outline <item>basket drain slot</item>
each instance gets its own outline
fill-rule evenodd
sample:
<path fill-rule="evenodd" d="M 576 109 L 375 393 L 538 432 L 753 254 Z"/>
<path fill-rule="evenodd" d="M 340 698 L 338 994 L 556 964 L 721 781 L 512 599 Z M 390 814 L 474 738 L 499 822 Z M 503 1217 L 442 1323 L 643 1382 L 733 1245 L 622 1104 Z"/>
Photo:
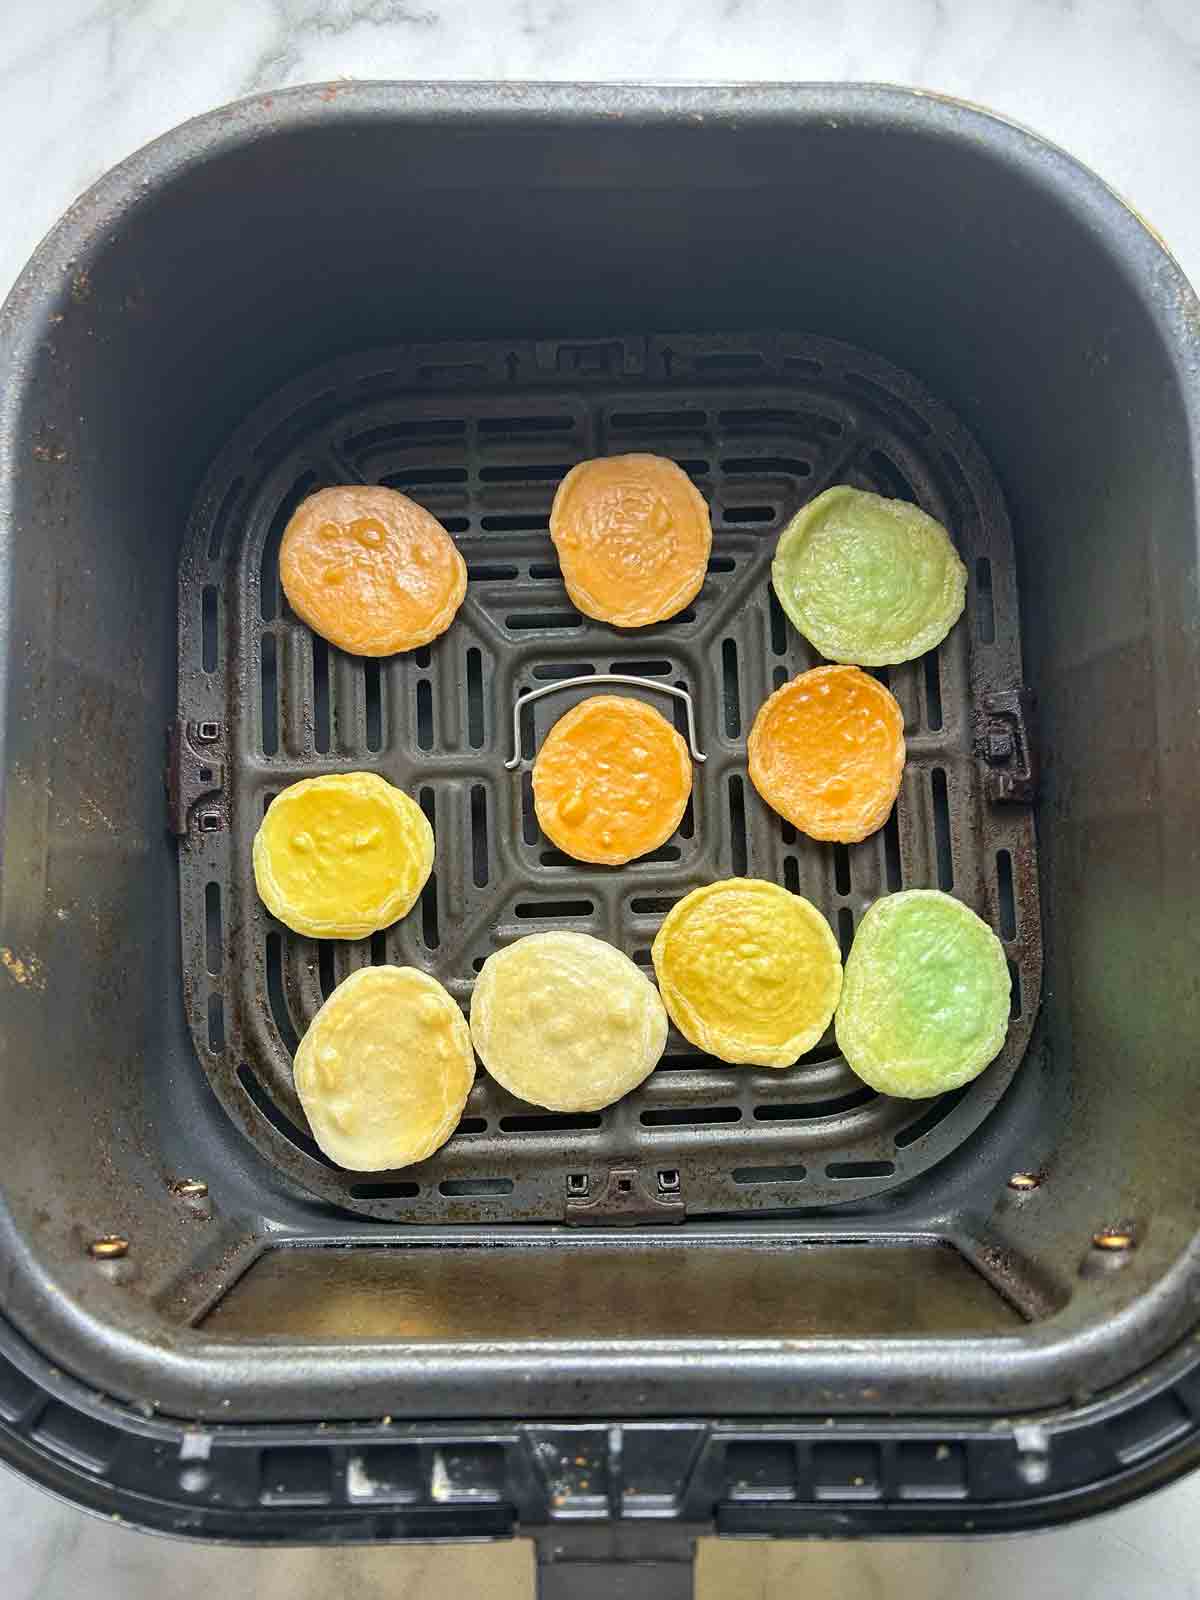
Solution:
<path fill-rule="evenodd" d="M 1008 850 L 999 850 L 996 856 L 1000 934 L 1005 943 L 1015 939 L 1017 931 L 1016 909 L 1012 857 Z"/>
<path fill-rule="evenodd" d="M 948 785 L 946 770 L 936 766 L 931 773 L 931 785 L 938 885 L 941 890 L 948 892 L 953 888 L 954 876 Z"/>

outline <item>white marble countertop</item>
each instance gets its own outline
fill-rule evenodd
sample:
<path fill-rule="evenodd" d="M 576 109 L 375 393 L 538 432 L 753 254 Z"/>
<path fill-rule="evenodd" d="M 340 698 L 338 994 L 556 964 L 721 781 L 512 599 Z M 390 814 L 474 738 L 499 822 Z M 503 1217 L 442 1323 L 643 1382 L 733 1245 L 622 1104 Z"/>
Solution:
<path fill-rule="evenodd" d="M 990 106 L 1060 143 L 1092 166 L 1148 218 L 1200 285 L 1200 6 L 1191 0 L 693 0 L 237 0 L 0 0 L 0 294 L 4 294 L 38 240 L 72 200 L 110 165 L 181 120 L 243 94 L 331 78 L 613 80 L 880 80 L 935 89 Z M 763 1600 L 806 1592 L 848 1600 L 949 1597 L 1105 1600 L 1200 1600 L 1200 1479 L 1195 1478 L 1114 1516 L 1033 1540 L 963 1544 L 709 1545 L 701 1561 L 698 1594 Z M 324 1600 L 340 1595 L 503 1600 L 533 1592 L 528 1553 L 523 1547 L 353 1551 L 239 1551 L 154 1540 L 89 1519 L 0 1472 L 0 1593 L 8 1600 L 136 1600 L 232 1593 Z"/>

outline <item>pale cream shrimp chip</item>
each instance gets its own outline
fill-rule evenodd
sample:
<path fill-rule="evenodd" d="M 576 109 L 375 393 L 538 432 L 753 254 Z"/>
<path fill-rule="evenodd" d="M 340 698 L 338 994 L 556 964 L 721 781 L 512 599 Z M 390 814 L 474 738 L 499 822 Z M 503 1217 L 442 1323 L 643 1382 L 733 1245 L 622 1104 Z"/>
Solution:
<path fill-rule="evenodd" d="M 447 1141 L 459 1122 L 476 1073 L 469 1029 L 459 1006 L 438 981 L 415 968 L 382 966 L 360 969 L 342 983 L 319 1010 L 295 1053 L 294 1082 L 313 1135 L 323 1152 L 341 1167 L 356 1171 L 381 1171 L 406 1166 L 427 1159 Z"/>
<path fill-rule="evenodd" d="M 655 987 L 628 957 L 595 936 L 560 930 L 529 935 L 488 957 L 478 977 L 471 1002 L 471 1032 L 477 1052 L 491 1076 L 514 1096 L 547 1109 L 565 1112 L 597 1110 L 610 1105 L 641 1083 L 653 1070 L 665 1047 L 668 1023 L 665 1010 Z"/>

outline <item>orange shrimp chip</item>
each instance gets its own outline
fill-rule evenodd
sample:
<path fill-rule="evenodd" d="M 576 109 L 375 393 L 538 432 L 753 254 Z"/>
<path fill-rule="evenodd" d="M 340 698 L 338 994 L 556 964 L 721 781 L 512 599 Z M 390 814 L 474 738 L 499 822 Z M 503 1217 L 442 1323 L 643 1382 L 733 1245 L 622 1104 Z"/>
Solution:
<path fill-rule="evenodd" d="M 675 832 L 686 808 L 692 785 L 691 761 L 685 742 L 661 714 L 637 699 L 593 695 L 567 712 L 552 728 L 536 758 L 532 778 L 536 817 L 544 833 L 557 847 L 579 861 L 618 866 L 659 847 Z"/>
<path fill-rule="evenodd" d="M 905 759 L 902 710 L 888 689 L 856 666 L 826 665 L 804 672 L 777 690 L 759 709 L 748 740 L 749 777 L 765 802 L 794 826 L 815 839 L 850 843 L 862 840 L 884 824 L 897 798 Z"/>
<path fill-rule="evenodd" d="M 629 454 L 586 461 L 571 468 L 556 492 L 549 523 L 568 593 L 578 609 L 593 618 L 622 627 L 640 627 L 672 617 L 687 606 L 702 587 L 713 539 L 707 503 L 688 477 L 673 461 L 647 454 Z"/>
<path fill-rule="evenodd" d="M 349 653 L 374 657 L 410 650 L 429 642 L 446 630 L 466 595 L 466 562 L 433 515 L 399 492 L 382 487 L 348 486 L 323 489 L 305 499 L 292 515 L 283 534 L 279 560 L 281 583 L 293 611 L 317 633 Z"/>

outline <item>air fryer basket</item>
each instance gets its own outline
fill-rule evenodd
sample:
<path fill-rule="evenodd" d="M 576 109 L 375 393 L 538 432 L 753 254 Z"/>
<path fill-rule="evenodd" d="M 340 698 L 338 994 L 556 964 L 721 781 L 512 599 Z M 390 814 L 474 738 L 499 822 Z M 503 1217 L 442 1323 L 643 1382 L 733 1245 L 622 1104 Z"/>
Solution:
<path fill-rule="evenodd" d="M 1026 718 L 1022 712 L 1012 544 L 1002 498 L 976 445 L 913 381 L 858 351 L 806 337 L 673 337 L 372 351 L 299 380 L 241 431 L 207 479 L 182 557 L 178 809 L 185 997 L 200 1059 L 222 1101 L 264 1154 L 315 1193 L 352 1211 L 396 1221 L 682 1220 L 684 1216 L 841 1205 L 906 1183 L 940 1161 L 976 1128 L 1007 1087 L 1028 1041 L 1040 988 L 1040 936 Z M 955 890 L 1003 935 L 1012 964 L 1014 1017 L 1002 1056 L 970 1087 L 930 1104 L 894 1101 L 865 1090 L 828 1039 L 789 1072 L 732 1070 L 672 1034 L 664 1063 L 639 1090 L 602 1114 L 554 1116 L 514 1100 L 481 1073 L 455 1138 L 419 1169 L 369 1177 L 335 1168 L 312 1143 L 292 1082 L 291 1054 L 321 1002 L 348 973 L 374 960 L 427 967 L 466 1005 L 475 973 L 492 950 L 527 932 L 564 925 L 608 938 L 645 965 L 657 925 L 680 895 L 717 875 L 751 875 L 783 883 L 820 905 L 848 951 L 856 918 L 879 894 L 913 885 Z M 854 848 L 816 845 L 773 815 L 746 779 L 745 737 L 755 710 L 776 686 L 819 659 L 785 620 L 768 582 L 782 523 L 833 481 L 912 499 L 955 528 L 971 576 L 970 615 L 937 652 L 884 674 L 905 709 L 908 757 L 902 797 L 886 829 Z M 622 872 L 586 867 L 553 850 L 536 825 L 529 772 L 505 772 L 515 697 L 546 682 L 611 671 L 660 682 L 690 689 L 707 758 L 679 834 Z M 319 485 L 379 481 L 412 494 L 442 518 L 467 557 L 470 585 L 465 613 L 434 646 L 378 664 L 330 650 L 289 613 L 278 585 L 278 541 L 295 503 Z M 426 807 L 439 847 L 419 914 L 359 943 L 300 939 L 267 915 L 254 889 L 250 845 L 269 799 L 287 782 L 362 765 L 382 772 Z M 708 582 L 681 618 L 630 634 L 588 622 L 569 604 L 547 530 L 556 481 L 579 459 L 638 448 L 675 457 L 711 500 L 716 525 Z M 525 713 L 526 757 L 570 701 L 548 696 Z M 608 1192 L 618 1167 L 637 1187 Z"/>
<path fill-rule="evenodd" d="M 876 88 L 642 89 L 332 85 L 250 100 L 179 129 L 108 176 L 60 223 L 23 275 L 0 321 L 3 745 L 0 1439 L 7 1460 L 84 1503 L 171 1530 L 255 1538 L 397 1538 L 553 1529 L 548 1558 L 679 1557 L 694 1532 L 957 1531 L 1038 1523 L 1119 1501 L 1196 1459 L 1198 956 L 1197 303 L 1160 243 L 1092 176 L 1030 135 L 963 106 Z M 642 960 L 666 905 L 701 880 L 746 868 L 813 897 L 843 939 L 878 892 L 939 882 L 975 905 L 1005 939 L 1020 1002 L 1002 1058 L 961 1095 L 907 1108 L 866 1094 L 829 1047 L 782 1075 L 724 1069 L 672 1037 L 663 1069 L 617 1109 L 585 1120 L 535 1114 L 481 1078 L 458 1135 L 422 1168 L 364 1178 L 322 1163 L 291 1091 L 287 1054 L 331 983 L 365 961 L 415 960 L 463 998 L 489 949 L 537 926 L 591 927 Z M 934 659 L 892 671 L 912 755 L 893 826 L 846 852 L 806 844 L 763 808 L 745 775 L 744 733 L 762 697 L 811 658 L 771 604 L 766 567 L 781 522 L 829 481 L 911 497 L 948 520 L 970 569 L 968 612 Z M 514 694 L 577 672 L 617 669 L 693 692 L 706 751 L 691 815 L 659 856 L 612 873 L 559 858 L 536 833 L 525 774 L 503 772 Z M 286 511 L 311 486 L 357 478 L 394 483 L 431 507 L 463 545 L 473 580 L 461 618 L 428 652 L 365 667 L 312 640 L 283 607 L 274 563 Z M 266 798 L 299 775 L 364 765 L 384 771 L 434 813 L 437 875 L 410 919 L 364 945 L 312 945 L 273 925 L 252 893 L 247 846 Z M 564 466 L 589 454 L 636 447 L 678 458 L 714 504 L 713 567 L 691 613 L 634 638 L 588 624 L 568 607 L 545 531 L 550 494 Z M 575 690 L 527 715 L 526 758 Z"/>

